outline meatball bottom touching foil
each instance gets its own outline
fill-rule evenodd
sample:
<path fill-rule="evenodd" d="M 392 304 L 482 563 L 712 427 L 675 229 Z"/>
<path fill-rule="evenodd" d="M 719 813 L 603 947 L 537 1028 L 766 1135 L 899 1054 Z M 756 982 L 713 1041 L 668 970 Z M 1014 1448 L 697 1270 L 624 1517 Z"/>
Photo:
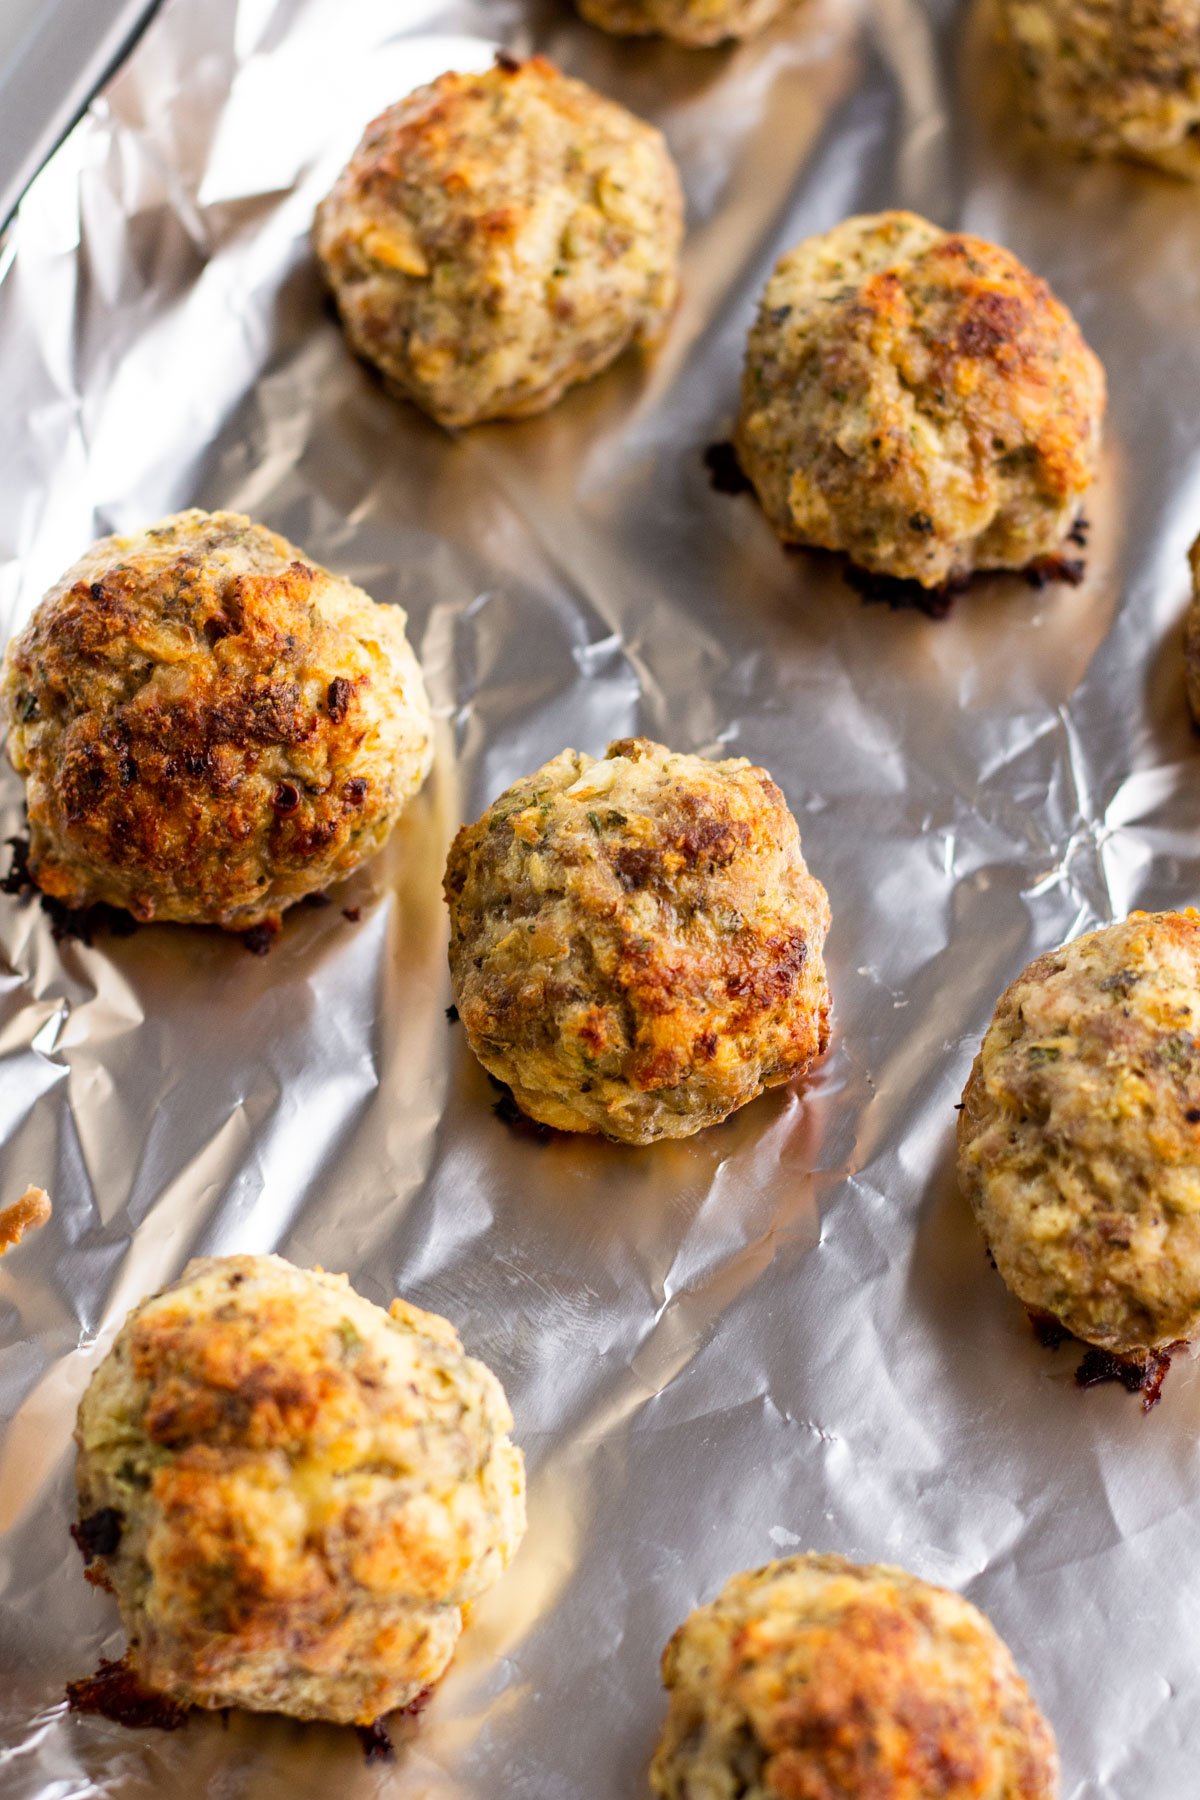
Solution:
<path fill-rule="evenodd" d="M 1057 1800 L 1058 1764 L 1053 1737 L 994 1628 L 968 1601 L 892 1567 L 854 1564 L 836 1555 L 799 1555 L 732 1578 L 713 1602 L 693 1612 L 667 1645 L 662 1676 L 669 1693 L 667 1720 L 651 1771 L 651 1787 L 661 1800 L 988 1800 Z"/>
<path fill-rule="evenodd" d="M 1200 913 L 1135 914 L 1035 959 L 1002 995 L 967 1082 L 958 1124 L 959 1181 L 1004 1281 L 1032 1313 L 1050 1315 L 1078 1338 L 1117 1355 L 1136 1358 L 1196 1336 L 1200 1328 Z"/>
<path fill-rule="evenodd" d="M 277 924 L 284 909 L 350 873 L 382 846 L 433 761 L 431 716 L 419 666 L 405 634 L 405 615 L 307 560 L 295 546 L 240 514 L 193 511 L 166 519 L 136 535 L 101 539 L 51 590 L 7 650 L 0 694 L 10 760 L 26 784 L 32 878 L 44 893 L 74 909 L 103 901 L 139 918 L 216 925 L 232 930 Z"/>
<path fill-rule="evenodd" d="M 690 46 L 710 46 L 731 39 L 751 38 L 795 5 L 795 0 L 576 0 L 580 15 L 591 23 L 618 35 L 661 35 Z"/>
<path fill-rule="evenodd" d="M 636 1143 L 689 1135 L 755 1098 L 763 1089 L 804 1073 L 826 1045 L 830 1005 L 822 951 L 830 916 L 826 892 L 806 869 L 795 821 L 771 777 L 742 759 L 718 762 L 676 753 L 642 738 L 612 742 L 602 760 L 569 749 L 503 794 L 476 823 L 462 827 L 450 851 L 445 884 L 451 920 L 450 962 L 455 999 L 473 1051 L 528 1115 L 548 1125 Z"/>
<path fill-rule="evenodd" d="M 682 185 L 660 132 L 537 56 L 521 64 L 505 57 L 484 74 L 449 73 L 403 100 L 371 123 L 350 162 L 317 212 L 313 239 L 350 343 L 398 391 L 447 428 L 538 413 L 555 403 L 567 387 L 596 375 L 629 346 L 651 346 L 661 337 L 676 301 L 683 222 Z"/>
<path fill-rule="evenodd" d="M 947 232 L 908 212 L 889 212 L 850 220 L 801 244 L 777 262 L 748 341 L 735 443 L 740 461 L 772 526 L 785 543 L 840 551 L 864 570 L 938 589 L 981 570 L 1022 569 L 1063 549 L 1096 472 L 1106 397 L 1104 372 L 1066 308 L 1011 253 L 970 235 Z"/>
<path fill-rule="evenodd" d="M 337 1722 L 366 1723 L 417 1698 L 444 1673 L 460 1636 L 463 1607 L 493 1586 L 513 1555 L 524 1529 L 524 1465 L 509 1436 L 512 1418 L 498 1381 L 465 1353 L 449 1323 L 397 1299 L 388 1313 L 352 1291 L 345 1277 L 301 1270 L 274 1256 L 229 1256 L 193 1261 L 178 1281 L 131 1313 L 81 1400 L 76 1431 L 80 1522 L 75 1531 L 92 1579 L 116 1594 L 136 1673 L 147 1686 L 185 1704 L 210 1708 L 233 1706 Z"/>

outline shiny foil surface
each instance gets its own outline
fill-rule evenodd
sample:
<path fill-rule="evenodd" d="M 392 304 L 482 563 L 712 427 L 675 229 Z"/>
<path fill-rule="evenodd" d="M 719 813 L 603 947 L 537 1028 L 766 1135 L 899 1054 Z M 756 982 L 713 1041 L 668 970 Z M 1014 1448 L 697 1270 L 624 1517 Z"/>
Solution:
<path fill-rule="evenodd" d="M 0 1200 L 42 1183 L 56 1202 L 53 1221 L 0 1264 L 0 1791 L 6 1800 L 149 1796 L 617 1800 L 639 1795 L 663 1710 L 657 1659 L 670 1631 L 734 1571 L 804 1547 L 892 1561 L 967 1593 L 1001 1629 L 1059 1735 L 1068 1800 L 1188 1800 L 1200 1790 L 1200 1369 L 1179 1358 L 1153 1414 L 1118 1388 L 1076 1389 L 1078 1347 L 1043 1350 L 989 1265 L 953 1177 L 954 1106 L 998 993 L 1033 954 L 1126 911 L 1200 898 L 1200 753 L 1187 721 L 1180 660 L 1187 544 L 1200 525 L 1200 220 L 1195 189 L 1131 167 L 1073 164 L 1015 143 L 983 12 L 933 0 L 811 0 L 756 43 L 706 53 L 603 36 L 559 0 L 167 0 L 147 35 L 27 195 L 0 262 L 0 622 L 6 636 L 89 541 L 191 504 L 246 510 L 408 615 L 440 720 L 437 769 L 386 853 L 318 910 L 297 908 L 266 958 L 219 934 L 167 926 L 60 943 L 36 904 L 0 897 Z M 368 1764 L 353 1733 L 265 1718 L 197 1716 L 172 1736 L 67 1714 L 63 1686 L 123 1647 L 114 1603 L 87 1585 L 72 1542 L 72 1424 L 78 1397 L 128 1309 L 198 1254 L 269 1250 L 342 1271 L 381 1305 L 397 1292 L 449 1316 L 507 1387 L 530 1470 L 530 1531 L 512 1571 L 476 1611 L 450 1675 L 391 1763 Z M 682 750 L 745 755 L 771 769 L 799 818 L 808 863 L 830 890 L 834 1043 L 805 1091 L 778 1090 L 693 1140 L 641 1150 L 510 1130 L 447 1007 L 442 865 L 453 829 L 553 753 L 641 731 Z M 1107 365 L 1112 401 L 1083 584 L 1032 589 L 1018 577 L 977 581 L 943 621 L 862 601 L 832 559 L 782 552 L 750 497 L 714 492 L 702 452 L 730 432 L 746 327 L 773 258 L 848 214 L 895 204 L 1005 243 L 1051 282 Z M 370 116 L 446 66 L 485 66 L 495 45 L 547 54 L 663 127 L 683 172 L 690 210 L 682 305 L 657 360 L 626 359 L 540 419 L 449 436 L 385 394 L 342 345 L 307 244 L 312 213 Z M 5 772 L 2 826 L 20 831 L 20 784 Z"/>

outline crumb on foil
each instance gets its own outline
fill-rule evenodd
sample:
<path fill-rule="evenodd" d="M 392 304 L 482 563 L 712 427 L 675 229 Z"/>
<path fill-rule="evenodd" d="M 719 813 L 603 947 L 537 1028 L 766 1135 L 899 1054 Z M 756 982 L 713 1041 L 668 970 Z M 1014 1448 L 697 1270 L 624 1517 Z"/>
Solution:
<path fill-rule="evenodd" d="M 44 1226 L 52 1215 L 52 1206 L 48 1194 L 41 1187 L 29 1186 L 19 1199 L 0 1209 L 0 1257 L 19 1245 L 26 1233 Z"/>

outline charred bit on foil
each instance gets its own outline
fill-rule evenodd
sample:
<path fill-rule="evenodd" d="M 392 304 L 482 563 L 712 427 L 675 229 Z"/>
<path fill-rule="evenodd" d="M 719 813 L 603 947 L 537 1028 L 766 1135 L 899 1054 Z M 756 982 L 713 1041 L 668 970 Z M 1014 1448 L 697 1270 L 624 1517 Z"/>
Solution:
<path fill-rule="evenodd" d="M 753 491 L 753 485 L 745 473 L 733 442 L 725 439 L 706 446 L 703 456 L 704 465 L 708 471 L 712 488 L 718 493 L 732 496 Z"/>
<path fill-rule="evenodd" d="M 886 604 L 891 611 L 912 610 L 938 621 L 949 618 L 956 596 L 970 584 L 966 577 L 933 589 L 926 588 L 914 579 L 893 577 L 866 570 L 850 561 L 843 565 L 843 578 L 846 584 L 861 597 L 865 604 Z"/>
<path fill-rule="evenodd" d="M 185 1726 L 191 1709 L 186 1705 L 145 1686 L 134 1669 L 130 1651 L 117 1661 L 102 1659 L 94 1675 L 66 1685 L 66 1697 L 70 1711 L 97 1715 L 130 1729 L 153 1728 L 172 1732 Z"/>
<path fill-rule="evenodd" d="M 342 909 L 343 917 L 352 923 L 356 923 L 360 922 L 362 914 L 362 909 L 359 905 Z"/>
<path fill-rule="evenodd" d="M 503 72 L 511 74 L 519 72 L 522 66 L 521 60 L 505 49 L 501 48 L 495 52 L 495 66 Z"/>
<path fill-rule="evenodd" d="M 1036 1340 L 1047 1350 L 1056 1350 L 1066 1343 L 1076 1344 L 1084 1351 L 1074 1376 L 1076 1387 L 1086 1389 L 1108 1383 L 1119 1383 L 1128 1393 L 1142 1395 L 1142 1411 L 1147 1414 L 1159 1403 L 1164 1381 L 1175 1353 L 1185 1347 L 1182 1339 L 1162 1349 L 1149 1351 L 1144 1358 L 1122 1356 L 1097 1346 L 1083 1344 L 1054 1314 L 1030 1310 L 1028 1315 Z"/>
<path fill-rule="evenodd" d="M 381 1720 L 377 1719 L 368 1725 L 358 1725 L 354 1728 L 362 1747 L 365 1761 L 368 1765 L 380 1762 L 391 1762 L 395 1760 L 395 1746 L 387 1728 Z"/>
<path fill-rule="evenodd" d="M 508 1085 L 489 1073 L 488 1082 L 500 1093 L 492 1108 L 494 1115 L 517 1135 L 542 1143 L 550 1142 L 561 1134 L 552 1127 L 531 1118 L 523 1112 L 517 1103 Z"/>
<path fill-rule="evenodd" d="M 1060 554 L 1038 557 L 1021 572 L 1029 586 L 1035 589 L 1041 589 L 1054 582 L 1062 582 L 1076 587 L 1082 583 L 1087 568 L 1083 558 L 1073 558 Z"/>
<path fill-rule="evenodd" d="M 1087 1348 L 1076 1372 L 1075 1381 L 1080 1388 L 1088 1388 L 1110 1382 L 1118 1382 L 1131 1394 L 1142 1394 L 1142 1413 L 1149 1413 L 1160 1400 L 1162 1387 L 1174 1353 L 1183 1346 L 1175 1343 L 1163 1349 L 1149 1351 L 1144 1359 L 1121 1357 L 1109 1351 L 1093 1346 Z"/>
<path fill-rule="evenodd" d="M 261 957 L 269 953 L 280 930 L 280 924 L 276 921 L 265 921 L 240 933 L 240 939 L 245 949 L 252 954 Z"/>
<path fill-rule="evenodd" d="M 19 897 L 37 896 L 40 907 L 51 921 L 52 936 L 56 942 L 76 940 L 91 948 L 95 934 L 106 931 L 117 937 L 130 937 L 138 928 L 138 921 L 126 911 L 100 901 L 81 908 L 70 908 L 61 901 L 41 892 L 29 868 L 29 841 L 22 837 L 13 837 L 5 840 L 12 853 L 9 870 L 0 882 L 0 892 Z"/>
<path fill-rule="evenodd" d="M 445 1016 L 448 1023 L 452 1025 L 459 1022 L 460 1016 L 457 1006 L 452 1003 L 445 1008 Z"/>

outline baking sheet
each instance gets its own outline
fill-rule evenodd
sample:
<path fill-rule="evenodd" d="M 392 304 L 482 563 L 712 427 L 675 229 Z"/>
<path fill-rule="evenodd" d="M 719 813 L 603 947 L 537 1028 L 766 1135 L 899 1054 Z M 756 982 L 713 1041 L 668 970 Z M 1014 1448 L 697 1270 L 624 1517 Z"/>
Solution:
<path fill-rule="evenodd" d="M 0 626 L 7 634 L 90 539 L 189 504 L 246 509 L 408 614 L 441 720 L 437 772 L 388 851 L 321 911 L 299 910 L 265 960 L 214 934 L 153 927 L 125 940 L 57 943 L 36 907 L 0 900 L 1 1197 L 43 1182 L 57 1202 L 53 1223 L 0 1265 L 0 1789 L 8 1800 L 181 1795 L 613 1800 L 639 1793 L 662 1712 L 656 1658 L 671 1629 L 733 1571 L 803 1546 L 891 1560 L 968 1593 L 1003 1631 L 1060 1735 L 1067 1799 L 1190 1800 L 1200 1748 L 1200 1370 L 1177 1364 L 1152 1416 L 1119 1390 L 1076 1391 L 1070 1350 L 1041 1351 L 987 1263 L 952 1179 L 953 1106 L 997 994 L 1031 955 L 1132 907 L 1186 904 L 1199 894 L 1200 770 L 1182 699 L 1179 621 L 1197 524 L 1200 264 L 1195 190 L 1133 169 L 1060 163 L 1014 146 L 980 10 L 917 0 L 812 0 L 760 42 L 714 53 L 605 39 L 554 0 L 167 0 L 144 40 L 29 192 L 0 262 Z M 368 1767 L 352 1734 L 249 1717 L 197 1718 L 173 1737 L 65 1714 L 62 1687 L 123 1643 L 112 1603 L 86 1586 L 68 1532 L 75 1402 L 127 1309 L 199 1253 L 270 1250 L 342 1270 L 381 1304 L 396 1290 L 449 1315 L 507 1386 L 530 1469 L 530 1529 L 516 1566 L 478 1611 L 452 1672 L 396 1764 Z M 744 754 L 769 766 L 800 819 L 807 858 L 832 895 L 833 1049 L 806 1092 L 777 1091 L 698 1139 L 643 1150 L 509 1132 L 447 1006 L 440 868 L 455 825 L 552 753 L 640 730 L 688 750 Z M 979 582 L 942 622 L 862 604 L 830 561 L 781 552 L 751 501 L 711 490 L 701 452 L 730 429 L 745 331 L 768 266 L 784 247 L 850 212 L 899 203 L 1005 242 L 1052 282 L 1108 366 L 1112 412 L 1084 585 L 1032 591 L 1016 578 Z M 311 210 L 374 111 L 447 65 L 484 66 L 494 42 L 549 55 L 662 125 L 682 166 L 690 205 L 684 300 L 665 351 L 648 370 L 627 361 L 540 420 L 449 437 L 385 397 L 342 347 L 307 249 Z M 20 829 L 19 789 L 1 784 L 5 833 Z"/>

